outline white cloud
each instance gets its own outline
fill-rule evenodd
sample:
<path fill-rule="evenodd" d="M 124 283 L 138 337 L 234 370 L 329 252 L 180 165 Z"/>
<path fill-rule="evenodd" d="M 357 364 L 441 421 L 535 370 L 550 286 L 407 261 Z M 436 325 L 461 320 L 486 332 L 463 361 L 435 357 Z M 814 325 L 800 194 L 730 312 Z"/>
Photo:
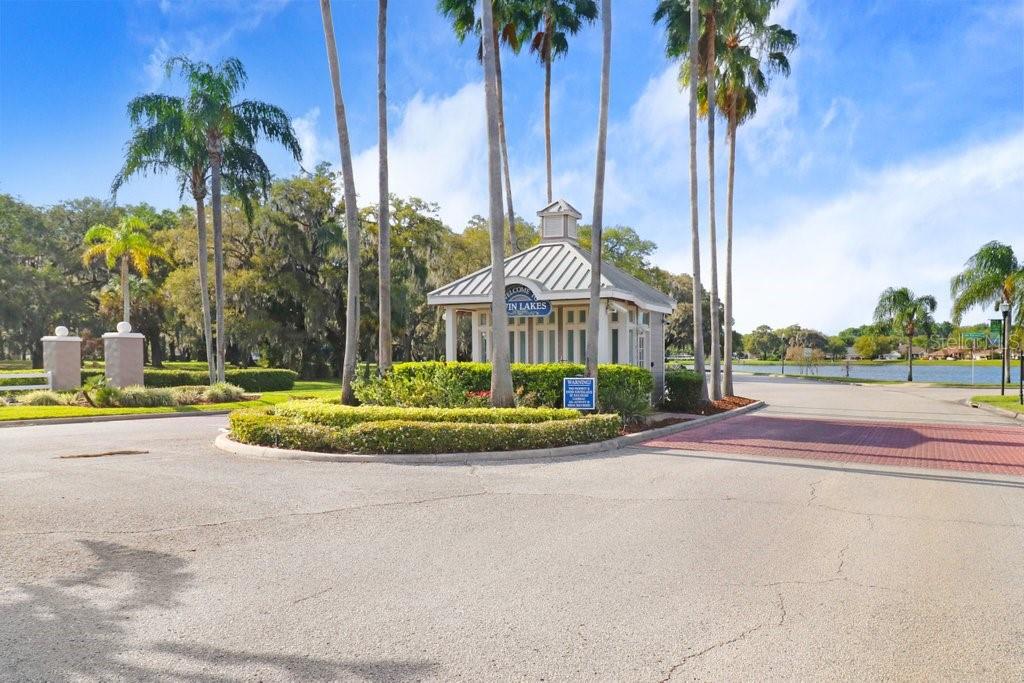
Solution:
<path fill-rule="evenodd" d="M 441 219 L 458 231 L 473 214 L 485 214 L 487 209 L 486 158 L 486 138 L 483 83 L 475 82 L 466 85 L 453 94 L 442 97 L 428 97 L 419 92 L 403 107 L 398 121 L 392 119 L 388 145 L 389 163 L 389 190 L 400 196 L 415 196 L 439 204 Z M 358 153 L 353 160 L 356 184 L 361 204 L 376 203 L 378 194 L 378 151 L 375 145 Z"/>
<path fill-rule="evenodd" d="M 320 107 L 314 107 L 303 115 L 292 120 L 292 125 L 298 139 L 303 155 L 302 163 L 305 169 L 312 170 L 317 163 L 325 159 L 326 145 L 324 140 L 320 137 L 317 129 L 320 116 Z"/>
<path fill-rule="evenodd" d="M 938 318 L 949 317 L 948 282 L 969 255 L 987 240 L 1019 241 L 1019 216 L 1024 214 L 1024 194 L 1018 190 L 1024 183 L 1024 130 L 1000 139 L 963 147 L 938 158 L 922 159 L 881 170 L 860 180 L 855 187 L 822 202 L 793 208 L 787 216 L 736 237 L 736 316 L 738 329 L 750 329 L 759 324 L 783 325 L 796 322 L 830 331 L 869 320 L 878 294 L 888 286 L 908 286 L 920 293 L 934 294 L 939 300 Z M 978 311 L 975 317 L 984 318 L 986 312 Z"/>

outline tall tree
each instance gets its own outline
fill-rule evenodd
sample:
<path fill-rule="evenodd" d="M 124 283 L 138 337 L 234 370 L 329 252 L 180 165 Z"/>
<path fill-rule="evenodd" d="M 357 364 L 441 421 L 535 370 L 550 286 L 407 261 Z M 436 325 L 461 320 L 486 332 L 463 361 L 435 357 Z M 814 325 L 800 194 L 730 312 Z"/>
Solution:
<path fill-rule="evenodd" d="M 209 158 L 211 198 L 213 221 L 216 317 L 216 336 L 217 380 L 224 381 L 224 367 L 227 344 L 224 317 L 224 262 L 222 208 L 222 180 L 229 140 L 247 150 L 252 150 L 260 138 L 279 142 L 288 149 L 296 160 L 301 160 L 301 149 L 287 114 L 277 106 L 254 100 L 233 101 L 247 83 L 247 75 L 241 62 L 233 57 L 225 60 L 215 67 L 203 62 L 195 62 L 182 55 L 168 60 L 165 67 L 169 77 L 176 69 L 186 81 L 188 94 L 184 101 L 189 123 L 202 133 Z"/>
<path fill-rule="evenodd" d="M 198 124 L 190 120 L 185 101 L 181 97 L 159 94 L 146 94 L 129 101 L 128 114 L 134 133 L 125 147 L 124 163 L 112 182 L 111 191 L 115 199 L 118 191 L 132 176 L 139 174 L 170 172 L 177 174 L 180 197 L 189 192 L 194 200 L 198 245 L 197 265 L 204 340 L 211 384 L 218 379 L 217 363 L 213 350 L 212 320 L 208 278 L 208 240 L 206 220 L 205 199 L 208 193 L 209 160 L 204 133 Z M 271 174 L 265 162 L 244 137 L 233 135 L 226 139 L 222 175 L 229 192 L 239 197 L 249 219 L 253 214 L 253 195 L 266 196 L 271 180 Z"/>
<path fill-rule="evenodd" d="M 339 63 L 332 18 L 330 0 L 320 1 L 334 101 L 342 169 L 348 260 L 346 319 L 346 334 L 342 373 L 342 402 L 350 405 L 356 402 L 352 389 L 352 383 L 355 377 L 358 351 L 359 325 L 359 221 L 350 144 L 342 89 Z M 386 203 L 387 197 L 381 197 L 381 203 Z"/>
<path fill-rule="evenodd" d="M 777 24 L 768 24 L 770 12 L 780 0 L 749 0 L 737 2 L 720 1 L 725 10 L 719 13 L 720 20 L 716 34 L 721 42 L 721 49 L 716 51 L 718 70 L 714 97 L 727 125 L 726 137 L 728 144 L 726 267 L 724 313 L 725 327 L 724 372 L 724 394 L 734 394 L 732 365 L 733 351 L 733 234 L 736 135 L 739 125 L 755 116 L 758 97 L 768 92 L 770 75 L 779 74 L 787 77 L 791 71 L 788 56 L 797 46 L 796 33 Z"/>
<path fill-rule="evenodd" d="M 82 256 L 83 265 L 87 265 L 98 257 L 103 257 L 108 268 L 114 268 L 119 262 L 123 309 L 123 320 L 130 323 L 129 266 L 133 266 L 140 276 L 148 277 L 150 259 L 164 258 L 163 253 L 151 240 L 148 224 L 139 216 L 129 215 L 122 218 L 115 227 L 99 224 L 92 226 L 85 234 L 84 241 L 87 246 Z"/>
<path fill-rule="evenodd" d="M 919 330 L 929 333 L 934 322 L 932 315 L 937 306 L 936 299 L 930 295 L 917 296 L 908 287 L 888 288 L 881 294 L 874 313 L 875 322 L 886 324 L 902 332 L 907 341 L 908 382 L 913 382 L 913 339 Z"/>
<path fill-rule="evenodd" d="M 495 42 L 499 47 L 495 54 L 497 85 L 499 131 L 504 188 L 508 225 L 509 246 L 514 253 L 519 250 L 515 228 L 516 224 L 511 184 L 509 154 L 504 110 L 503 81 L 500 45 L 508 45 L 516 55 L 521 47 L 521 34 L 530 14 L 525 0 L 498 0 L 492 4 L 493 17 L 492 32 Z M 482 65 L 483 59 L 482 22 L 475 17 L 476 0 L 438 0 L 438 10 L 451 20 L 458 41 L 463 42 L 471 32 L 479 37 L 477 56 Z"/>
<path fill-rule="evenodd" d="M 1024 324 L 1024 263 L 1018 260 L 1011 246 L 997 241 L 992 241 L 985 244 L 966 261 L 964 270 L 952 278 L 950 288 L 953 300 L 952 317 L 954 324 L 959 325 L 965 312 L 971 308 L 992 306 L 997 312 L 1004 302 L 1010 307 L 1010 321 L 1015 307 L 1018 312 L 1018 324 Z M 1004 363 L 1005 381 L 1010 382 L 1010 363 Z M 1008 329 L 1006 333 L 1007 340 L 1013 332 Z M 1007 355 L 1005 347 L 1002 354 Z"/>
<path fill-rule="evenodd" d="M 610 88 L 611 37 L 612 31 L 611 0 L 602 0 L 602 62 L 595 178 L 595 185 L 593 209 L 593 222 L 591 236 L 591 276 L 586 355 L 586 370 L 589 377 L 597 378 L 598 363 L 601 271 L 602 266 L 603 222 L 603 206 L 606 159 L 607 125 Z"/>
<path fill-rule="evenodd" d="M 596 0 L 534 0 L 532 24 L 537 27 L 529 47 L 544 67 L 545 73 L 544 106 L 547 196 L 547 202 L 553 201 L 552 176 L 551 107 L 551 87 L 552 65 L 555 58 L 566 55 L 568 49 L 568 36 L 576 34 L 585 23 L 591 23 L 596 19 L 598 12 Z"/>
<path fill-rule="evenodd" d="M 721 339 L 718 334 L 719 326 L 719 307 L 715 185 L 716 181 L 715 164 L 715 62 L 716 24 L 717 0 L 708 0 L 708 5 L 705 11 L 706 57 L 703 69 L 706 81 L 706 97 L 708 113 L 707 136 L 708 174 L 709 227 L 710 265 L 711 328 L 713 332 L 711 339 L 711 369 L 712 381 L 711 395 L 715 400 L 722 399 L 721 370 Z"/>
<path fill-rule="evenodd" d="M 378 116 L 379 186 L 378 218 L 379 230 L 378 255 L 378 281 L 379 285 L 378 298 L 378 372 L 385 374 L 390 371 L 392 364 L 391 288 L 389 187 L 387 101 L 387 52 L 386 48 L 387 28 L 387 0 L 379 0 L 378 9 L 378 43 L 377 48 L 378 70 Z"/>
<path fill-rule="evenodd" d="M 483 30 L 483 48 L 485 83 L 485 103 L 488 139 L 488 165 L 489 209 L 492 280 L 491 333 L 491 402 L 494 407 L 508 407 L 513 405 L 514 400 L 507 333 L 507 313 L 505 304 L 504 251 L 504 239 L 498 121 L 496 59 L 497 43 L 492 32 Z M 493 14 L 492 0 L 482 0 L 482 18 L 484 27 L 493 25 Z"/>
<path fill-rule="evenodd" d="M 703 336 L 701 332 L 703 325 L 701 305 L 702 293 L 701 276 L 697 167 L 697 88 L 695 83 L 691 83 L 689 89 L 689 159 L 690 193 L 691 243 L 693 289 L 693 335 L 694 370 L 701 376 L 705 376 L 705 362 Z M 670 0 L 661 0 L 654 14 L 654 22 L 665 22 L 667 31 L 666 53 L 670 58 L 687 57 L 689 73 L 699 74 L 698 44 L 700 13 L 696 2 L 685 0 L 674 2 Z M 701 394 L 704 401 L 709 397 L 706 382 L 702 386 Z"/>

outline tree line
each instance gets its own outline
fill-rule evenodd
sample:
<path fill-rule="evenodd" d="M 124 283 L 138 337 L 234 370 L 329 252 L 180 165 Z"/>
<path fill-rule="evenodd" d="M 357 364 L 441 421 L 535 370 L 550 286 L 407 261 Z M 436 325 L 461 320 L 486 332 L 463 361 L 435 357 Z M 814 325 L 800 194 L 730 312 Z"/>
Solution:
<path fill-rule="evenodd" d="M 102 358 L 101 335 L 126 317 L 124 294 L 127 286 L 132 328 L 146 336 L 146 361 L 158 366 L 167 360 L 208 360 L 200 279 L 200 249 L 196 249 L 197 214 L 192 206 L 160 211 L 146 205 L 115 206 L 109 199 L 84 198 L 39 208 L 0 194 L 0 328 L 0 358 L 28 359 L 41 368 L 41 339 L 60 323 L 83 335 L 86 358 Z M 258 363 L 294 369 L 307 378 L 336 377 L 343 355 L 347 319 L 348 256 L 344 204 L 336 197 L 337 172 L 324 162 L 311 171 L 270 182 L 266 198 L 251 202 L 247 209 L 238 197 L 228 194 L 223 203 L 225 362 L 242 366 Z M 475 215 L 460 232 L 441 222 L 437 205 L 417 198 L 392 197 L 388 207 L 391 237 L 392 355 L 398 361 L 438 359 L 444 356 L 444 326 L 438 310 L 426 305 L 426 292 L 490 263 L 489 222 Z M 650 263 L 656 246 L 627 226 L 610 226 L 603 235 L 605 258 L 634 276 L 673 295 L 678 303 L 665 328 L 670 349 L 689 354 L 692 335 L 692 281 L 688 275 L 670 273 Z M 359 361 L 379 362 L 378 274 L 381 210 L 373 203 L 359 209 L 360 307 L 368 313 L 360 318 L 358 341 Z M 113 232 L 128 222 L 127 251 L 107 251 L 111 243 L 105 240 L 87 244 L 86 235 L 112 237 L 102 226 Z M 516 235 L 521 245 L 531 246 L 540 239 L 536 226 L 517 218 Z M 458 344 L 462 358 L 470 354 L 469 322 L 465 320 Z M 142 253 L 129 257 L 124 279 L 121 256 L 138 247 L 137 235 L 146 236 Z M 589 249 L 591 226 L 581 226 L 581 243 Z M 214 299 L 214 284 L 207 279 L 207 298 Z M 703 296 L 704 320 L 708 319 L 710 300 Z M 212 254 L 213 238 L 207 233 L 206 255 Z M 205 220 L 211 220 L 211 207 L 204 206 Z M 710 328 L 705 323 L 704 338 L 710 340 Z"/>

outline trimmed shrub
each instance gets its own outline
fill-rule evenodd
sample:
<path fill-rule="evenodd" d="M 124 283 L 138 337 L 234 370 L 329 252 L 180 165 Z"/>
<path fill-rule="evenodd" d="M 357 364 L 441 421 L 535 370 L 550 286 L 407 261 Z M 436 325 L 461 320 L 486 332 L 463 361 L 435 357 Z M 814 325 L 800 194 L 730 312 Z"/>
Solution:
<path fill-rule="evenodd" d="M 324 426 L 299 422 L 287 417 L 269 414 L 266 410 L 243 409 L 230 412 L 229 419 L 232 437 L 240 442 L 271 447 L 326 452 L 340 452 L 345 450 L 341 432 Z"/>
<path fill-rule="evenodd" d="M 460 375 L 440 362 L 427 369 L 418 372 L 390 373 L 382 378 L 359 379 L 354 384 L 353 390 L 357 399 L 362 403 L 381 406 L 419 407 L 440 407 L 447 408 L 463 406 L 467 401 L 467 390 Z"/>
<path fill-rule="evenodd" d="M 205 402 L 208 387 L 200 385 L 187 386 L 175 387 L 171 389 L 172 395 L 178 405 L 195 405 Z"/>
<path fill-rule="evenodd" d="M 631 421 L 650 411 L 653 386 L 653 377 L 647 369 L 626 365 L 601 365 L 598 369 L 598 410 L 602 412 L 618 413 L 624 421 Z"/>
<path fill-rule="evenodd" d="M 357 425 L 347 431 L 346 439 L 349 450 L 359 453 L 440 453 L 494 451 L 553 448 L 567 445 L 587 443 L 613 438 L 619 433 L 620 421 L 614 415 L 593 415 L 571 419 L 528 424 L 518 423 L 487 424 L 456 422 L 422 422 L 404 421 L 368 422 Z"/>
<path fill-rule="evenodd" d="M 568 409 L 542 408 L 408 408 L 377 406 L 349 406 L 318 401 L 287 401 L 272 408 L 273 414 L 295 418 L 311 423 L 343 429 L 365 422 L 378 422 L 395 420 L 421 422 L 451 422 L 485 424 L 514 423 L 520 424 L 575 419 L 582 417 L 579 411 Z"/>
<path fill-rule="evenodd" d="M 291 370 L 274 368 L 249 368 L 247 369 L 228 369 L 225 373 L 225 379 L 229 383 L 237 386 L 248 392 L 282 391 L 292 389 L 299 374 Z M 144 384 L 149 387 L 170 388 L 184 386 L 209 385 L 209 374 L 204 370 L 154 369 L 147 367 L 144 371 Z M 92 377 L 103 376 L 103 370 L 91 369 L 82 371 L 83 382 Z"/>
<path fill-rule="evenodd" d="M 665 373 L 666 395 L 662 405 L 665 409 L 676 412 L 695 412 L 700 408 L 702 389 L 705 380 L 700 374 L 689 370 L 678 370 Z"/>
<path fill-rule="evenodd" d="M 210 403 L 220 403 L 231 402 L 240 400 L 245 392 L 242 388 L 226 382 L 218 382 L 205 389 L 204 394 L 204 398 Z"/>
<path fill-rule="evenodd" d="M 649 411 L 651 393 L 653 389 L 653 378 L 648 370 L 634 366 L 605 364 L 598 367 L 598 409 L 602 412 L 616 412 L 628 421 Z M 393 377 L 395 382 L 415 380 L 426 385 L 458 385 L 464 391 L 461 405 L 474 403 L 474 395 L 489 390 L 491 367 L 489 363 L 427 361 L 396 364 L 388 378 L 371 382 L 381 384 Z M 546 364 L 515 364 L 511 365 L 513 384 L 518 394 L 526 403 L 557 407 L 562 403 L 562 378 L 584 376 L 584 365 L 569 363 L 550 363 Z M 393 401 L 382 403 L 372 389 L 362 396 L 356 395 L 362 402 L 378 405 L 399 405 Z"/>
<path fill-rule="evenodd" d="M 177 405 L 172 390 L 163 388 L 152 388 L 137 386 L 130 386 L 119 389 L 115 405 L 119 407 L 164 407 Z"/>
<path fill-rule="evenodd" d="M 69 405 L 69 398 L 54 391 L 45 389 L 29 391 L 17 397 L 17 402 L 23 405 L 36 406 L 46 406 Z"/>

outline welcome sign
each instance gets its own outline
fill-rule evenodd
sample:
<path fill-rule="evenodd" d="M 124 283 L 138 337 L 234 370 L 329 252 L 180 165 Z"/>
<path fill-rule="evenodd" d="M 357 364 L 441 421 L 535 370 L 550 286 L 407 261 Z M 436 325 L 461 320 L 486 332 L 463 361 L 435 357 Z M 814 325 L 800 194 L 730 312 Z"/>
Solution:
<path fill-rule="evenodd" d="M 506 286 L 505 297 L 507 314 L 512 317 L 519 317 L 532 316 L 541 317 L 548 316 L 551 312 L 551 305 L 549 301 L 538 301 L 530 288 L 524 285 L 515 284 Z"/>

